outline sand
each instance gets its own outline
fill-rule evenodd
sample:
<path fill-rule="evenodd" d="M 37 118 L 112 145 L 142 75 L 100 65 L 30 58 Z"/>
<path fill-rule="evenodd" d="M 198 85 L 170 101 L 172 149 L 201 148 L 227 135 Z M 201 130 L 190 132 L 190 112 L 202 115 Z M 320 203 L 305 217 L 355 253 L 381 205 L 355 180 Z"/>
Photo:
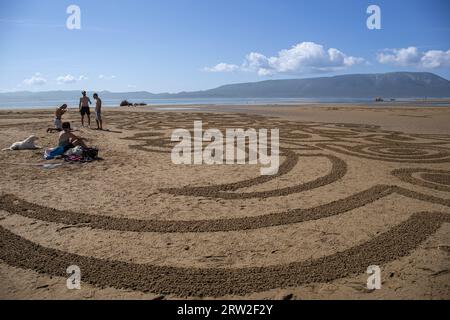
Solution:
<path fill-rule="evenodd" d="M 54 169 L 43 169 L 42 150 L 0 152 L 0 299 L 203 299 L 207 298 L 258 299 L 450 299 L 450 107 L 332 105 L 283 106 L 233 106 L 106 108 L 104 113 L 106 132 L 79 127 L 78 134 L 88 139 L 88 144 L 98 146 L 104 160 L 86 164 L 66 164 Z M 171 132 L 177 128 L 192 130 L 194 120 L 202 120 L 204 128 L 280 128 L 280 170 L 276 176 L 260 176 L 259 165 L 176 165 L 171 162 Z M 39 144 L 45 147 L 54 146 L 58 135 L 44 133 L 51 124 L 51 110 L 0 111 L 0 149 L 33 133 L 40 137 Z M 369 265 L 379 265 L 382 271 L 382 289 L 368 291 L 366 270 Z M 78 264 L 82 273 L 82 290 L 68 290 L 66 268 Z M 72 109 L 67 117 L 77 128 L 80 124 L 77 112 Z"/>

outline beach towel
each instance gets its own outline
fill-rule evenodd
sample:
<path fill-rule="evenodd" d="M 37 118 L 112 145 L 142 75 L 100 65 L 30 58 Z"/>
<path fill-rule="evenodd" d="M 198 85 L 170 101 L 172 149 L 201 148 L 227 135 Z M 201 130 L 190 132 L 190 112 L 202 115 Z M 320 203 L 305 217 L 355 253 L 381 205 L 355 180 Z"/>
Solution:
<path fill-rule="evenodd" d="M 74 155 L 68 155 L 70 156 L 65 156 L 64 159 L 66 162 L 85 162 L 83 157 L 82 156 Z"/>

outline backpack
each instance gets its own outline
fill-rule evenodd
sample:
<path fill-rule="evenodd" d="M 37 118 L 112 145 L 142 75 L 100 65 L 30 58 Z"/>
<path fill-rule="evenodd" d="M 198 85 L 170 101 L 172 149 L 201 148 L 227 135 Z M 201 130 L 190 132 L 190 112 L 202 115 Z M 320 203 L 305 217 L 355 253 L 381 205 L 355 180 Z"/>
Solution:
<path fill-rule="evenodd" d="M 96 159 L 98 156 L 98 149 L 96 148 L 87 148 L 83 149 L 83 157 L 87 158 Z"/>

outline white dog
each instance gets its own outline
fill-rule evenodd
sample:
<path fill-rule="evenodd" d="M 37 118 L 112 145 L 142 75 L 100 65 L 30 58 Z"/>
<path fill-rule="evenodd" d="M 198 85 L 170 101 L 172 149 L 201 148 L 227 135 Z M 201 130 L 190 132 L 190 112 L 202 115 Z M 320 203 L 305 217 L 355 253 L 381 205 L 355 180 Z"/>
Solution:
<path fill-rule="evenodd" d="M 31 135 L 31 136 L 24 140 L 20 142 L 16 142 L 14 143 L 8 148 L 3 149 L 3 151 L 18 150 L 27 150 L 32 149 L 30 150 L 38 149 L 42 148 L 38 146 L 37 147 L 35 143 L 39 138 L 34 135 Z"/>

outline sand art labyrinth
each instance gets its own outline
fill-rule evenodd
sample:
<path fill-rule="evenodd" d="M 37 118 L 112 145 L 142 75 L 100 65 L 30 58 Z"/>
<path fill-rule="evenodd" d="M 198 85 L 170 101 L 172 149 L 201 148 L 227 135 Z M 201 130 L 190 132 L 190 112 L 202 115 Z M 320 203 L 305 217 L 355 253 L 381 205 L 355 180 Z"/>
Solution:
<path fill-rule="evenodd" d="M 450 136 L 414 135 L 388 131 L 372 125 L 295 122 L 250 115 L 191 113 L 158 113 L 140 112 L 126 113 L 112 112 L 108 122 L 123 133 L 119 140 L 127 143 L 129 149 L 149 157 L 164 155 L 170 164 L 170 152 L 173 144 L 170 140 L 170 132 L 177 128 L 192 128 L 194 120 L 203 120 L 204 129 L 211 128 L 280 128 L 281 160 L 279 173 L 273 176 L 259 176 L 223 183 L 212 177 L 214 184 L 206 185 L 191 184 L 160 188 L 158 192 L 170 198 L 191 203 L 198 201 L 221 201 L 230 212 L 237 211 L 237 205 L 251 201 L 271 201 L 282 203 L 287 199 L 298 202 L 297 207 L 286 210 L 269 210 L 256 215 L 246 215 L 245 210 L 229 218 L 216 218 L 192 220 L 186 219 L 139 219 L 57 209 L 29 202 L 4 190 L 0 196 L 0 209 L 10 214 L 58 225 L 82 225 L 107 232 L 126 232 L 168 234 L 193 234 L 255 232 L 279 226 L 294 226 L 307 222 L 338 218 L 350 212 L 375 203 L 381 203 L 390 196 L 397 196 L 403 201 L 413 200 L 436 206 L 441 206 L 441 210 L 411 212 L 403 221 L 361 243 L 322 257 L 282 264 L 275 262 L 271 265 L 240 268 L 230 267 L 186 267 L 128 262 L 72 253 L 42 245 L 17 234 L 13 228 L 0 227 L 0 259 L 8 265 L 48 275 L 66 277 L 66 267 L 77 264 L 83 272 L 83 281 L 99 287 L 109 287 L 185 297 L 244 295 L 267 290 L 300 286 L 305 284 L 327 282 L 364 273 L 369 265 L 384 265 L 410 255 L 445 223 L 450 223 Z M 362 171 L 369 171 L 375 164 L 388 180 L 384 183 L 362 181 L 359 187 L 344 189 L 345 182 Z M 300 180 L 296 170 L 304 164 L 318 162 L 326 163 L 326 172 L 306 181 Z M 303 207 L 301 198 L 306 195 L 320 199 L 322 191 L 329 187 L 349 193 L 331 199 L 313 206 Z M 221 166 L 216 166 L 217 171 L 220 177 Z M 245 173 L 246 165 L 238 169 Z"/>

